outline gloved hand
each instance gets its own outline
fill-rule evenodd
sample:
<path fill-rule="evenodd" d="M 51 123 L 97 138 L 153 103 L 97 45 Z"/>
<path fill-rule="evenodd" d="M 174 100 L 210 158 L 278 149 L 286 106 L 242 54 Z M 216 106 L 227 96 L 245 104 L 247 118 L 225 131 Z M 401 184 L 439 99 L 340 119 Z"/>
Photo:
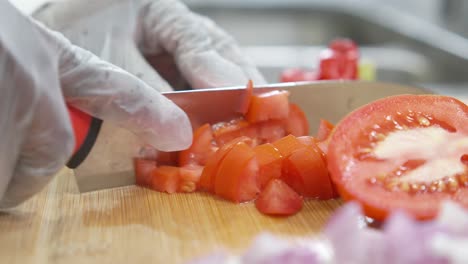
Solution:
<path fill-rule="evenodd" d="M 124 127 L 134 132 L 141 138 L 158 149 L 166 151 L 185 149 L 191 144 L 192 132 L 189 121 L 185 113 L 168 99 L 134 76 L 113 65 L 101 60 L 89 52 L 73 45 L 60 34 L 52 31 L 19 13 L 8 1 L 0 1 L 0 186 L 0 208 L 4 209 L 15 206 L 27 199 L 44 187 L 52 177 L 69 159 L 74 145 L 74 136 L 66 107 L 67 103 L 89 114 Z"/>
<path fill-rule="evenodd" d="M 245 85 L 250 78 L 256 84 L 262 84 L 266 82 L 252 62 L 243 54 L 235 41 L 227 34 L 210 20 L 192 12 L 182 3 L 176 0 L 64 0 L 47 5 L 33 15 L 51 28 L 60 31 L 75 44 L 91 51 L 103 59 L 111 62 L 134 74 L 160 91 L 172 90 L 168 83 L 146 62 L 145 57 L 166 52 L 172 55 L 184 79 L 194 88 L 204 88 Z"/>

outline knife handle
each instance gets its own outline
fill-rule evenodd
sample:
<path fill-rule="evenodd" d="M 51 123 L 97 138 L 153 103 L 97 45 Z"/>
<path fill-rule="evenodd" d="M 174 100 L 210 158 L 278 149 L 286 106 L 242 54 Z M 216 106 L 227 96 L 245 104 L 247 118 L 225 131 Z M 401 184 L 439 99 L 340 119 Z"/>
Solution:
<path fill-rule="evenodd" d="M 69 168 L 73 169 L 79 166 L 85 159 L 91 150 L 94 144 L 99 133 L 100 128 L 103 121 L 88 114 L 69 105 L 67 107 L 72 125 L 75 139 L 75 145 L 72 156 L 66 165 Z"/>

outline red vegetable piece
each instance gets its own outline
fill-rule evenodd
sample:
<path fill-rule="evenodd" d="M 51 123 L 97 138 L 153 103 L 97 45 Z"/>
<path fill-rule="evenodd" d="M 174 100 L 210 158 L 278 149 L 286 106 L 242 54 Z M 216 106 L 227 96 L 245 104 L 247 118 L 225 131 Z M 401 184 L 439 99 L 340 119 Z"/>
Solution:
<path fill-rule="evenodd" d="M 249 109 L 245 117 L 248 122 L 253 123 L 270 120 L 280 120 L 288 118 L 289 110 L 289 103 L 288 99 L 289 93 L 288 91 L 280 90 L 276 90 L 274 91 L 253 95 L 250 104 Z"/>
<path fill-rule="evenodd" d="M 282 138 L 272 143 L 280 153 L 283 157 L 287 157 L 293 152 L 298 149 L 303 148 L 307 145 L 301 142 L 298 138 L 292 135 L 288 135 L 288 136 Z"/>
<path fill-rule="evenodd" d="M 150 187 L 152 183 L 152 177 L 151 173 L 156 167 L 157 163 L 153 160 L 138 158 L 134 158 L 134 164 L 135 176 L 136 184 L 140 186 Z"/>
<path fill-rule="evenodd" d="M 179 166 L 185 166 L 193 164 L 196 165 L 205 165 L 208 159 L 213 155 L 217 148 L 213 143 L 214 139 L 210 124 L 205 124 L 195 130 L 193 138 L 193 143 L 188 149 L 184 150 L 179 153 Z"/>
<path fill-rule="evenodd" d="M 249 80 L 244 94 L 239 108 L 239 112 L 244 115 L 246 114 L 249 108 L 250 104 L 253 94 L 253 84 L 252 80 Z"/>
<path fill-rule="evenodd" d="M 249 123 L 242 118 L 238 118 L 240 119 L 235 119 L 228 122 L 221 122 L 216 124 L 212 126 L 214 138 L 219 147 L 237 138 L 245 136 L 253 139 L 257 139 L 257 127 Z"/>
<path fill-rule="evenodd" d="M 289 103 L 289 114 L 286 125 L 286 132 L 295 136 L 304 136 L 309 134 L 309 124 L 308 122 L 305 114 L 299 106 L 293 103 Z"/>
<path fill-rule="evenodd" d="M 292 189 L 285 183 L 278 179 L 274 179 L 269 181 L 265 189 L 261 192 L 259 196 L 255 202 L 256 208 L 262 213 L 269 215 L 281 216 L 285 216 L 294 215 L 302 209 L 303 203 L 303 198 Z"/>
<path fill-rule="evenodd" d="M 281 177 L 281 173 L 283 158 L 279 151 L 271 144 L 267 143 L 262 145 L 257 146 L 253 149 L 255 153 L 255 156 L 257 160 L 259 168 L 258 179 L 258 185 L 262 190 L 268 182 L 272 179 Z"/>
<path fill-rule="evenodd" d="M 280 78 L 280 82 L 294 82 L 303 81 L 304 79 L 304 70 L 297 68 L 289 68 L 291 69 L 287 69 L 282 72 Z"/>
<path fill-rule="evenodd" d="M 160 166 L 153 170 L 151 174 L 152 174 L 152 189 L 161 192 L 166 192 L 170 194 L 174 193 L 177 191 L 179 183 L 179 172 L 180 168 L 173 166 Z"/>
<path fill-rule="evenodd" d="M 335 126 L 328 121 L 324 119 L 320 119 L 320 122 L 316 138 L 318 141 L 322 141 L 327 139 L 330 135 L 334 127 Z"/>
<path fill-rule="evenodd" d="M 177 191 L 180 192 L 194 192 L 199 181 L 204 167 L 195 165 L 191 165 L 189 166 L 181 167 L 179 173 L 179 183 Z"/>
<path fill-rule="evenodd" d="M 257 130 L 257 137 L 259 142 L 262 143 L 270 143 L 280 139 L 286 136 L 285 121 L 283 120 L 269 120 L 271 121 L 266 121 L 259 123 L 256 124 Z"/>

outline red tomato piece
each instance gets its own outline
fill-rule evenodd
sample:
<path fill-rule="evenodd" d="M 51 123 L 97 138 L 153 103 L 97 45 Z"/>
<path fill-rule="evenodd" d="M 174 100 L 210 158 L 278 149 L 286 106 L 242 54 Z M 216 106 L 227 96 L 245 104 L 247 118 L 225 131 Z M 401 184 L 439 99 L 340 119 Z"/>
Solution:
<path fill-rule="evenodd" d="M 353 52 L 354 53 L 358 53 L 358 49 L 356 44 L 351 39 L 339 38 L 341 39 L 336 39 L 332 41 L 329 45 L 329 48 L 337 52 L 344 53 L 349 53 Z"/>
<path fill-rule="evenodd" d="M 170 194 L 174 193 L 177 191 L 179 183 L 179 174 L 180 168 L 173 166 L 160 166 L 153 170 L 151 174 L 152 176 L 152 189 L 161 192 L 166 192 Z"/>
<path fill-rule="evenodd" d="M 322 141 L 327 139 L 330 135 L 334 127 L 335 126 L 328 121 L 324 119 L 320 119 L 320 122 L 316 138 L 318 141 Z"/>
<path fill-rule="evenodd" d="M 309 124 L 308 122 L 305 114 L 299 106 L 293 103 L 289 103 L 289 115 L 286 124 L 286 132 L 295 136 L 304 136 L 309 134 Z"/>
<path fill-rule="evenodd" d="M 278 179 L 274 179 L 269 181 L 265 189 L 261 192 L 259 196 L 255 202 L 256 208 L 262 213 L 269 215 L 286 216 L 293 215 L 301 210 L 303 206 L 303 198 L 292 189 L 285 183 Z"/>
<path fill-rule="evenodd" d="M 180 192 L 194 192 L 199 181 L 204 167 L 195 165 L 191 165 L 189 166 L 181 167 L 179 173 L 179 183 L 177 191 Z"/>
<path fill-rule="evenodd" d="M 253 149 L 255 153 L 255 156 L 257 160 L 259 168 L 258 179 L 258 185 L 262 190 L 268 182 L 272 179 L 281 177 L 281 173 L 283 158 L 279 151 L 271 144 L 267 143 L 262 145 L 257 146 Z"/>
<path fill-rule="evenodd" d="M 289 103 L 288 99 L 289 93 L 288 91 L 280 90 L 274 90 L 276 91 L 267 92 L 255 95 L 253 95 L 250 104 L 249 109 L 245 117 L 248 122 L 252 123 L 270 120 L 280 120 L 288 118 L 289 112 Z"/>
<path fill-rule="evenodd" d="M 221 162 L 215 177 L 215 193 L 221 197 L 237 203 L 248 201 L 255 199 L 259 191 L 257 183 L 258 168 L 258 164 L 255 158 L 255 154 L 252 148 L 242 141 L 233 146 L 231 150 L 229 151 Z"/>
<path fill-rule="evenodd" d="M 285 121 L 281 120 L 269 120 L 271 121 L 267 121 L 261 122 L 256 124 L 257 130 L 257 136 L 259 143 L 270 143 L 280 139 L 286 136 L 285 123 Z"/>
<path fill-rule="evenodd" d="M 303 148 L 298 149 L 291 153 L 289 157 L 285 158 L 283 165 L 283 173 L 281 178 L 296 191 L 306 197 L 321 199 L 330 199 L 335 197 L 326 166 L 321 155 L 313 148 L 308 146 Z"/>
<path fill-rule="evenodd" d="M 289 135 L 285 137 L 272 143 L 274 146 L 280 153 L 283 157 L 287 157 L 293 152 L 298 149 L 303 148 L 307 146 L 296 137 L 292 135 Z"/>
<path fill-rule="evenodd" d="M 228 152 L 232 149 L 234 145 L 240 142 L 243 142 L 250 145 L 252 144 L 252 139 L 248 137 L 239 137 L 225 144 L 220 148 L 216 152 L 212 158 L 208 160 L 204 168 L 203 169 L 201 177 L 198 186 L 201 190 L 205 190 L 210 192 L 214 191 L 215 178 L 220 164 L 224 159 Z"/>
<path fill-rule="evenodd" d="M 205 165 L 208 159 L 213 155 L 217 148 L 214 143 L 213 133 L 209 124 L 205 124 L 200 127 L 194 132 L 192 145 L 187 149 L 180 152 L 179 155 L 179 166 L 186 166 L 191 164 L 198 165 Z"/>
<path fill-rule="evenodd" d="M 221 146 L 237 138 L 245 136 L 256 140 L 258 134 L 257 127 L 249 123 L 242 118 L 239 119 L 235 119 L 228 122 L 221 122 L 216 124 L 212 126 L 213 134 L 217 144 Z"/>
<path fill-rule="evenodd" d="M 303 81 L 304 79 L 304 70 L 297 68 L 292 68 L 288 69 L 285 69 L 281 74 L 280 78 L 280 82 L 294 82 Z"/>
<path fill-rule="evenodd" d="M 327 49 L 322 51 L 320 55 L 319 72 L 319 78 L 322 80 L 327 80 L 350 79 L 352 80 L 357 79 L 358 57 L 357 53 L 351 52 L 343 53 L 335 50 Z"/>
<path fill-rule="evenodd" d="M 253 95 L 253 84 L 252 80 L 249 80 L 247 85 L 246 88 L 245 93 L 241 101 L 240 107 L 239 108 L 239 112 L 244 115 L 246 114 L 250 105 L 251 99 Z"/>
<path fill-rule="evenodd" d="M 135 176 L 136 184 L 140 186 L 150 187 L 152 182 L 152 178 L 151 173 L 156 167 L 157 163 L 153 160 L 138 158 L 134 158 L 134 164 Z"/>
<path fill-rule="evenodd" d="M 343 200 L 354 200 L 361 203 L 366 215 L 382 221 L 392 212 L 399 210 L 403 211 L 418 219 L 430 219 L 436 216 L 443 200 L 451 200 L 468 209 L 468 167 L 461 158 L 468 153 L 468 145 L 463 143 L 468 137 L 468 106 L 454 98 L 435 95 L 398 95 L 377 100 L 361 107 L 349 114 L 336 126 L 329 143 L 327 156 L 329 172 Z"/>

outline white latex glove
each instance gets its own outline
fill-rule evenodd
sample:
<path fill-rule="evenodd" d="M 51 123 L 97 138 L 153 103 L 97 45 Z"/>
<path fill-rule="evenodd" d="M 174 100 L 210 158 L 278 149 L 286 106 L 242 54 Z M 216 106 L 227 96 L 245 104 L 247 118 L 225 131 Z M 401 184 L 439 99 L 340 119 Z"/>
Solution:
<path fill-rule="evenodd" d="M 183 78 L 194 88 L 204 88 L 245 85 L 250 78 L 256 84 L 262 84 L 266 82 L 255 66 L 241 51 L 235 40 L 207 18 L 193 13 L 181 2 L 174 0 L 64 0 L 49 5 L 36 12 L 35 17 L 53 29 L 60 31 L 76 45 L 88 49 L 102 58 L 111 62 L 134 74 L 160 91 L 167 91 L 172 89 L 169 85 L 146 61 L 144 56 L 159 54 L 166 52 L 172 55 Z"/>
<path fill-rule="evenodd" d="M 52 177 L 69 160 L 74 144 L 74 137 L 65 102 L 94 116 L 127 128 L 158 149 L 167 151 L 185 149 L 191 144 L 192 132 L 189 121 L 185 113 L 168 99 L 140 80 L 119 68 L 101 60 L 89 52 L 72 45 L 60 34 L 49 30 L 29 18 L 22 15 L 7 1 L 0 1 L 0 186 L 0 208 L 4 209 L 18 205 L 42 189 Z"/>

